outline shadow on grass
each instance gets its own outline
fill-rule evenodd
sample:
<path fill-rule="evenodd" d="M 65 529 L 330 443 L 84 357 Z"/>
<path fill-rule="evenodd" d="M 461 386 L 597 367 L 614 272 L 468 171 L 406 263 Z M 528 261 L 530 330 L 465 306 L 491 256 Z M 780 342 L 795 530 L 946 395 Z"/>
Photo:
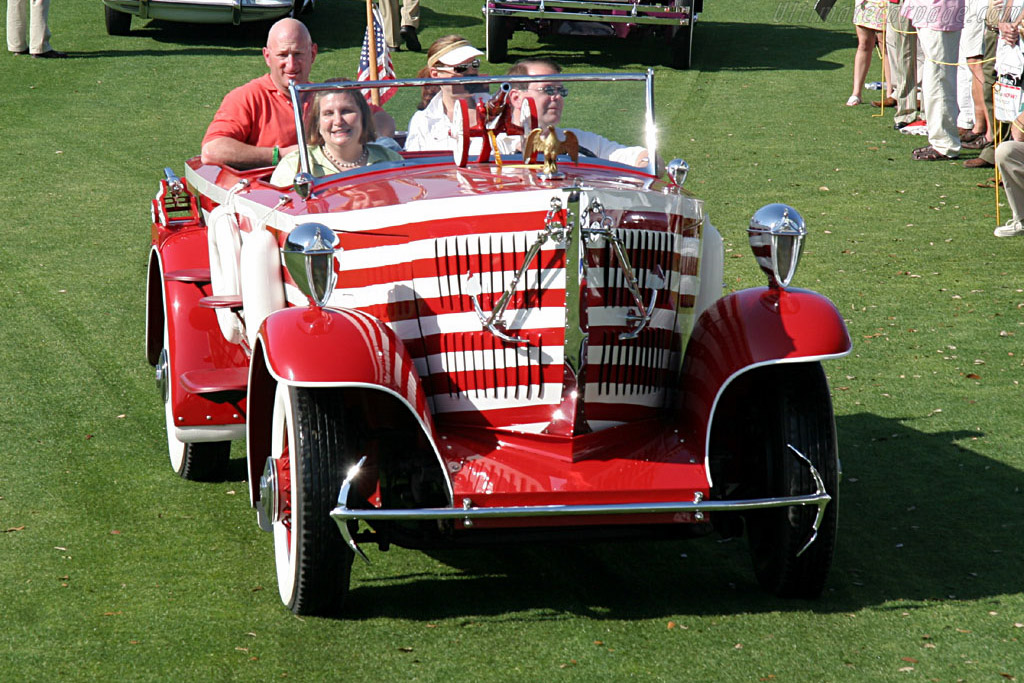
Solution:
<path fill-rule="evenodd" d="M 895 601 L 899 609 L 913 608 L 907 603 L 988 598 L 1019 591 L 1022 564 L 1020 511 L 1024 504 L 1024 473 L 961 446 L 982 435 L 971 432 L 922 433 L 901 421 L 861 413 L 837 419 L 845 480 L 842 488 L 838 550 L 825 593 L 818 601 L 782 600 L 761 591 L 753 575 L 744 539 L 723 542 L 715 537 L 679 542 L 520 546 L 496 549 L 431 552 L 429 556 L 459 571 L 453 575 L 439 576 L 428 573 L 360 580 L 358 561 L 347 611 L 350 618 L 389 616 L 426 620 L 477 615 L 508 615 L 515 619 L 543 619 L 565 613 L 597 618 L 642 619 L 675 615 L 781 611 L 844 612 Z M 540 609 L 540 615 L 523 615 Z"/>
<path fill-rule="evenodd" d="M 826 59 L 832 52 L 854 46 L 856 41 L 849 33 L 833 31 L 807 26 L 776 24 L 748 24 L 698 21 L 693 40 L 692 57 L 694 68 L 704 72 L 784 70 L 833 70 L 845 68 L 844 64 Z M 620 39 L 550 35 L 540 35 L 536 47 L 526 48 L 511 45 L 509 61 L 531 57 L 550 57 L 567 67 L 594 67 L 621 70 L 624 64 L 668 65 L 669 45 L 664 36 L 654 35 L 645 38 L 631 37 Z"/>

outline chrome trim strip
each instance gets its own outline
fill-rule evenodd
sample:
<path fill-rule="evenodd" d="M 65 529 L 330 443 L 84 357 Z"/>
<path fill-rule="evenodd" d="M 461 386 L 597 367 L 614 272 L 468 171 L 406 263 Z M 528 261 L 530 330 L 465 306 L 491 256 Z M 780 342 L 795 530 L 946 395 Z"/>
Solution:
<path fill-rule="evenodd" d="M 653 176 L 657 176 L 657 133 L 654 115 L 654 70 L 649 68 L 645 74 L 646 79 L 645 90 L 645 103 L 646 107 L 645 118 L 645 143 L 648 153 L 648 165 L 647 172 Z"/>
<path fill-rule="evenodd" d="M 387 509 L 351 509 L 341 503 L 329 514 L 338 522 L 356 520 L 390 521 L 401 520 L 481 519 L 494 518 L 530 518 L 535 517 L 644 514 L 684 512 L 733 512 L 745 510 L 812 505 L 822 508 L 832 500 L 831 495 L 823 491 L 799 496 L 743 500 L 711 501 L 680 501 L 645 503 L 563 505 L 449 508 Z M 339 497 L 347 496 L 348 488 L 343 484 Z"/>
<path fill-rule="evenodd" d="M 586 265 L 582 256 L 582 224 L 585 219 L 580 211 L 581 199 L 580 187 L 562 188 L 568 192 L 566 204 L 566 224 L 563 236 L 565 247 L 565 307 L 566 315 L 563 354 L 565 365 L 577 382 L 570 389 L 575 394 L 579 386 L 585 386 L 584 375 L 589 328 L 585 305 L 580 289 L 585 286 L 586 274 Z"/>
<path fill-rule="evenodd" d="M 466 76 L 444 79 L 445 84 L 460 85 L 472 84 L 529 83 L 542 81 L 561 82 L 639 82 L 648 80 L 648 75 L 644 73 L 561 74 L 542 75 Z M 343 90 L 357 88 L 363 89 L 376 87 L 385 88 L 396 86 L 412 86 L 437 85 L 437 79 L 423 78 L 368 81 L 341 81 L 326 83 L 295 84 L 295 88 L 298 92 L 332 90 Z"/>

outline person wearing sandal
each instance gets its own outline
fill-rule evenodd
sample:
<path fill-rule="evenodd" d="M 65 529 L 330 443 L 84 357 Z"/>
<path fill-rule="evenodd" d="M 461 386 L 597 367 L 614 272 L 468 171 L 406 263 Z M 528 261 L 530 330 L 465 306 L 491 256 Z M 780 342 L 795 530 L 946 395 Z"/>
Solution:
<path fill-rule="evenodd" d="M 915 150 L 912 156 L 913 160 L 934 161 L 956 159 L 959 155 L 961 144 L 956 125 L 957 104 L 956 99 L 956 66 L 958 61 L 960 34 L 964 24 L 965 0 L 905 0 L 902 13 L 917 30 L 919 44 L 924 55 L 921 92 L 927 128 L 929 145 Z"/>
<path fill-rule="evenodd" d="M 855 55 L 852 93 L 846 102 L 846 106 L 855 106 L 862 103 L 861 95 L 872 58 L 872 52 L 876 45 L 880 45 L 884 54 L 885 48 L 881 38 L 886 15 L 887 0 L 854 0 L 855 5 L 853 18 L 858 38 L 858 47 Z M 889 75 L 888 60 L 883 58 L 883 72 L 886 83 L 890 82 Z"/>

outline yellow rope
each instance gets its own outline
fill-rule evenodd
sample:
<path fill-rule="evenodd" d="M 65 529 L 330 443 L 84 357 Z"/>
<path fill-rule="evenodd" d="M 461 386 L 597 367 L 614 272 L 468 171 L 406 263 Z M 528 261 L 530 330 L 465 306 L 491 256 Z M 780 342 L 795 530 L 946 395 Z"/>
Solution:
<path fill-rule="evenodd" d="M 873 114 L 872 117 L 882 117 L 885 113 L 885 102 L 887 98 L 887 85 L 885 77 L 886 54 L 885 53 L 887 21 L 882 25 L 881 36 L 882 34 L 881 42 L 876 42 L 876 48 L 882 62 L 882 79 L 883 83 L 881 93 L 879 110 L 878 114 Z"/>

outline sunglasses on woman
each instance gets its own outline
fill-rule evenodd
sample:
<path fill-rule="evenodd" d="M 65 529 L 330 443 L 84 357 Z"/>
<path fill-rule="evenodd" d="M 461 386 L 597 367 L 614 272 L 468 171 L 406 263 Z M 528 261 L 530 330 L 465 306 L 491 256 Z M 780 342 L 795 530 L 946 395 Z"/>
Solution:
<path fill-rule="evenodd" d="M 449 70 L 458 74 L 463 74 L 470 70 L 475 70 L 479 69 L 481 63 L 479 59 L 475 59 L 468 63 L 439 68 L 439 70 Z"/>

